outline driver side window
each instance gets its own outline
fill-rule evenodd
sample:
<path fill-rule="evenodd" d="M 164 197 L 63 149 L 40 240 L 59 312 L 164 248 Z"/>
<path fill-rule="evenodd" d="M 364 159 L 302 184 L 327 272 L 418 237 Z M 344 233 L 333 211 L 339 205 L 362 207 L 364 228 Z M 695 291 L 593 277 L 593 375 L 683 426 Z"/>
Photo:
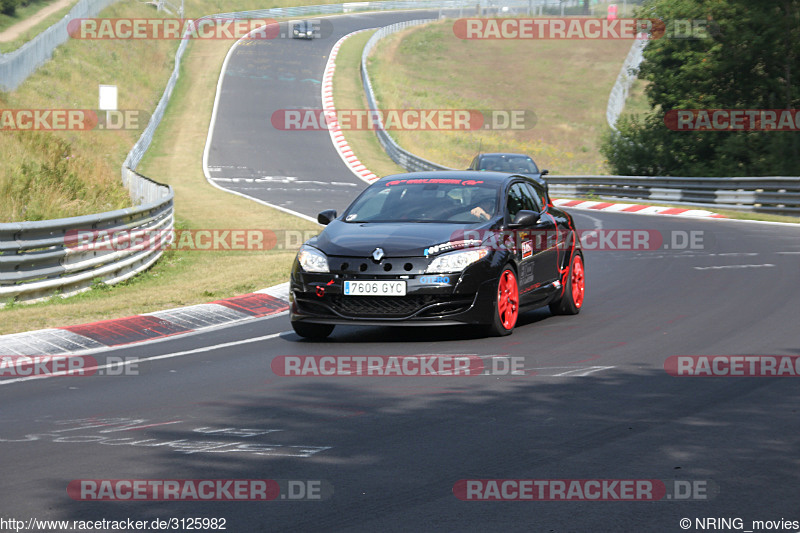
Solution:
<path fill-rule="evenodd" d="M 510 188 L 507 199 L 507 210 L 511 221 L 513 221 L 520 210 L 524 210 L 539 211 L 527 187 L 521 183 L 515 183 Z"/>
<path fill-rule="evenodd" d="M 543 197 L 538 194 L 535 187 L 529 183 L 526 184 L 526 189 L 531 199 L 535 206 L 534 210 L 540 213 L 544 211 L 544 207 L 543 206 L 547 204 L 543 202 Z"/>

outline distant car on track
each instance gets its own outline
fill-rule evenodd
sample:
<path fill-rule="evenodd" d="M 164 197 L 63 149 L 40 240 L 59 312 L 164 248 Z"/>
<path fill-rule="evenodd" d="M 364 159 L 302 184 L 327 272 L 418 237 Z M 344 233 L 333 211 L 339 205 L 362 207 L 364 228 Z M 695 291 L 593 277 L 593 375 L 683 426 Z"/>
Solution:
<path fill-rule="evenodd" d="M 293 21 L 290 23 L 292 28 L 292 34 L 293 38 L 298 38 L 313 39 L 315 36 L 315 25 L 309 20 L 299 20 L 297 21 Z"/>
<path fill-rule="evenodd" d="M 482 324 L 493 335 L 511 334 L 521 309 L 547 306 L 556 314 L 578 314 L 584 301 L 584 270 L 582 253 L 572 216 L 552 205 L 542 180 L 510 173 L 458 171 L 405 173 L 382 178 L 363 191 L 339 217 L 334 210 L 320 212 L 317 220 L 328 227 L 301 247 L 293 266 L 290 279 L 291 323 L 296 333 L 303 337 L 324 338 L 339 324 L 370 325 L 431 325 Z"/>

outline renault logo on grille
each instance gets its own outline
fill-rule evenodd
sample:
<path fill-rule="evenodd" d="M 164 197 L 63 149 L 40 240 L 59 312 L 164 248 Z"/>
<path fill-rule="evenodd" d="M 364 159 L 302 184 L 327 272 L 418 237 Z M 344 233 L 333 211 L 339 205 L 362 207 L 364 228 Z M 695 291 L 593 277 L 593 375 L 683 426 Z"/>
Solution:
<path fill-rule="evenodd" d="M 372 252 L 372 257 L 376 262 L 380 262 L 382 258 L 383 258 L 385 254 L 383 249 L 381 248 L 377 248 Z"/>

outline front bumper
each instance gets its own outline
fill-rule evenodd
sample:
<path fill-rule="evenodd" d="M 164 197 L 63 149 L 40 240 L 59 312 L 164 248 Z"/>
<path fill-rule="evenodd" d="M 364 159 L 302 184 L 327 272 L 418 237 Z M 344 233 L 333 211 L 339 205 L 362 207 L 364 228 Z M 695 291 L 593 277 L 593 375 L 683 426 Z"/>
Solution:
<path fill-rule="evenodd" d="M 379 264 L 359 258 L 329 258 L 329 263 L 344 267 L 326 274 L 304 272 L 295 265 L 290 282 L 290 308 L 291 320 L 330 324 L 393 325 L 444 325 L 488 323 L 493 315 L 495 294 L 499 272 L 490 261 L 480 261 L 458 274 L 425 274 L 428 260 L 423 258 L 391 258 Z M 344 283 L 348 280 L 404 280 L 406 284 L 406 296 L 353 296 L 344 294 Z M 395 274 L 386 274 L 390 271 L 400 271 Z"/>

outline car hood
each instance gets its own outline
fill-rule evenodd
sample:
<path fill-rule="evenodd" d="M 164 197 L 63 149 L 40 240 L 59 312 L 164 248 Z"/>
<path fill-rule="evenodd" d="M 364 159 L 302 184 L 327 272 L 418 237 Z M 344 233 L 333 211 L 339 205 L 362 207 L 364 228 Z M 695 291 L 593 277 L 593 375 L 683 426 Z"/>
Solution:
<path fill-rule="evenodd" d="M 317 248 L 330 256 L 369 257 L 378 246 L 383 249 L 386 257 L 405 257 L 424 256 L 424 250 L 430 247 L 455 240 L 462 240 L 465 230 L 478 230 L 490 228 L 494 221 L 472 225 L 439 223 L 346 223 L 339 220 L 333 220 L 320 235 L 310 240 L 308 244 Z"/>

